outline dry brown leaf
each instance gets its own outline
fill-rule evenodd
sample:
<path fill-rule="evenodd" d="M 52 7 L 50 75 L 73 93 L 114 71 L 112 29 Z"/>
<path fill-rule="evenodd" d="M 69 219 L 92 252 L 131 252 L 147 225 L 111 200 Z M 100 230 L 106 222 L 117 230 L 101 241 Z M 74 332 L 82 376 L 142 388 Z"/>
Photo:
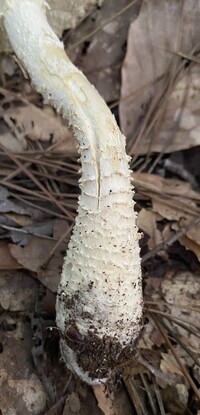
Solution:
<path fill-rule="evenodd" d="M 188 230 L 186 234 L 188 238 L 195 242 L 200 248 L 200 224 L 195 224 L 195 226 Z M 188 223 L 188 221 L 183 218 L 182 218 L 179 223 L 180 228 L 184 228 Z"/>
<path fill-rule="evenodd" d="M 138 226 L 142 228 L 147 233 L 152 235 L 156 232 L 159 237 L 157 241 L 156 245 L 160 242 L 166 241 L 170 236 L 170 229 L 177 231 L 183 230 L 193 222 L 199 213 L 199 209 L 196 202 L 199 202 L 200 194 L 194 191 L 189 183 L 177 180 L 165 179 L 153 174 L 138 173 L 134 173 L 134 183 L 142 193 L 144 191 L 150 196 L 152 204 L 152 213 L 149 214 L 143 210 L 139 213 L 138 220 Z M 179 240 L 181 244 L 194 253 L 200 262 L 200 224 L 195 223 L 195 225 L 190 227 Z M 153 213 L 159 214 L 161 218 L 166 219 L 172 223 L 159 234 L 155 227 L 155 232 L 152 227 L 152 223 Z"/>
<path fill-rule="evenodd" d="M 157 200 L 152 198 L 152 207 L 153 211 L 159 213 L 160 216 L 170 221 L 179 221 L 183 216 L 188 218 L 188 221 L 193 219 L 193 216 L 189 215 L 187 215 L 182 211 L 180 207 L 172 206 L 170 206 L 163 201 L 162 203 L 162 200 Z"/>
<path fill-rule="evenodd" d="M 170 350 L 166 353 L 161 353 L 162 358 L 160 364 L 160 369 L 165 373 L 170 373 L 175 374 L 180 376 L 180 380 L 175 386 L 177 393 L 178 400 L 185 406 L 187 405 L 189 392 L 188 394 L 188 385 L 185 385 L 185 379 L 183 378 L 183 374 L 179 365 L 175 358 Z M 185 361 L 182 357 L 180 353 L 180 349 L 176 349 L 177 353 L 179 357 L 183 364 L 184 365 L 185 365 Z"/>
<path fill-rule="evenodd" d="M 103 385 L 95 385 L 93 388 L 98 404 L 100 408 L 103 412 L 103 414 L 108 415 L 113 415 L 113 407 L 112 409 L 113 404 L 114 394 L 111 393 L 111 396 L 108 392 L 108 395 L 105 390 L 105 386 Z"/>
<path fill-rule="evenodd" d="M 129 139 L 136 137 L 136 133 L 142 122 L 148 109 L 153 96 L 164 87 L 161 77 L 167 73 L 171 61 L 174 56 L 170 51 L 180 51 L 184 54 L 190 53 L 200 40 L 200 35 L 198 29 L 198 22 L 200 18 L 200 0 L 191 0 L 180 2 L 173 0 L 162 1 L 158 0 L 144 1 L 139 16 L 136 21 L 131 24 L 129 32 L 127 53 L 122 70 L 122 84 L 120 108 L 120 117 L 122 130 Z M 195 66 L 187 76 L 187 69 L 181 74 L 178 84 L 173 86 L 172 92 L 164 112 L 161 129 L 154 131 L 153 137 L 149 134 L 146 138 L 141 137 L 134 149 L 134 153 L 146 153 L 150 149 L 154 152 L 161 152 L 167 144 L 167 151 L 170 152 L 196 145 L 200 143 L 198 131 L 199 119 L 198 110 L 200 109 L 198 97 L 199 83 L 199 66 Z M 180 116 L 180 112 L 182 117 L 180 126 L 177 133 L 177 121 Z M 188 95 L 185 110 L 181 110 L 186 95 Z M 190 138 L 188 141 L 188 129 Z"/>
<path fill-rule="evenodd" d="M 1 381 L 0 396 L 1 410 L 2 414 L 19 414 L 34 415 L 44 413 L 48 400 L 48 396 L 42 383 L 37 375 L 32 363 L 31 350 L 33 343 L 33 334 L 28 319 L 22 318 L 23 319 L 8 315 L 4 312 L 1 318 L 1 323 L 4 323 L 5 329 L 0 332 L 1 351 L 0 356 L 0 371 Z"/>
<path fill-rule="evenodd" d="M 80 414 L 81 405 L 79 397 L 77 393 L 76 392 L 72 392 L 68 395 L 67 402 L 67 408 L 64 408 L 63 415 L 70 413 L 68 411 L 69 407 L 71 411 L 71 412 L 75 414 Z"/>
<path fill-rule="evenodd" d="M 6 240 L 2 240 L 1 242 L 0 240 L 0 268 L 1 270 L 10 269 L 18 269 L 22 268 L 22 267 L 11 254 L 10 251 L 8 242 Z"/>
<path fill-rule="evenodd" d="M 7 271 L 0 271 L 0 303 L 1 307 L 5 310 L 14 311 L 23 311 L 27 310 L 31 311 L 35 304 L 38 287 L 37 281 L 27 274 L 21 271 L 11 270 Z"/>
<path fill-rule="evenodd" d="M 148 321 L 145 325 L 143 330 L 141 338 L 139 339 L 138 346 L 139 349 L 152 349 L 154 346 L 154 342 L 152 339 L 152 334 L 154 330 L 154 325 L 153 327 L 152 321 Z"/>
<path fill-rule="evenodd" d="M 183 235 L 179 240 L 182 245 L 188 250 L 189 250 L 195 254 L 199 261 L 200 261 L 200 246 L 199 244 L 195 242 L 195 240 L 190 239 L 187 235 Z"/>
<path fill-rule="evenodd" d="M 160 369 L 165 373 L 171 373 L 178 374 L 182 376 L 183 376 L 183 374 L 180 367 L 175 358 L 172 354 L 172 353 L 170 350 L 166 353 L 161 353 L 162 358 L 160 364 Z M 184 364 L 184 362 L 182 359 L 182 363 Z"/>
<path fill-rule="evenodd" d="M 62 243 L 49 261 L 47 265 L 43 268 L 49 258 L 51 252 L 55 245 L 55 241 L 43 239 L 38 237 L 32 237 L 26 246 L 22 247 L 18 245 L 11 244 L 9 245 L 10 251 L 12 255 L 18 262 L 24 268 L 35 273 L 38 279 L 48 288 L 52 291 L 56 293 L 59 281 L 62 268 L 64 253 L 65 255 L 66 245 Z"/>
<path fill-rule="evenodd" d="M 182 227 L 184 227 L 193 221 L 198 212 L 198 207 L 196 203 L 200 201 L 200 194 L 194 191 L 189 183 L 178 180 L 163 178 L 157 175 L 144 173 L 134 173 L 134 184 L 139 190 L 142 193 L 148 194 L 152 201 L 152 210 L 163 218 L 172 221 L 178 222 L 178 224 L 172 225 L 172 228 L 178 230 Z M 191 228 L 190 235 L 194 232 Z"/>
<path fill-rule="evenodd" d="M 20 139 L 14 135 L 14 134 L 9 131 L 2 132 L 4 131 L 4 127 L 2 130 L 1 128 L 0 139 L 0 144 L 7 148 L 9 150 L 15 153 L 17 153 L 25 151 L 27 148 L 27 143 L 24 137 L 21 136 Z M 1 122 L 0 122 L 1 125 L 3 123 Z"/>
<path fill-rule="evenodd" d="M 183 235 L 179 238 L 179 242 L 188 250 L 189 250 L 194 253 L 199 261 L 200 261 L 200 238 L 199 234 L 200 230 L 200 226 L 199 224 L 195 224 L 195 226 L 194 226 L 190 229 Z M 192 219 L 188 216 L 187 218 L 181 218 L 180 221 L 171 225 L 171 228 L 177 231 L 178 231 L 186 226 L 190 223 Z"/>
<path fill-rule="evenodd" d="M 35 237 L 34 237 L 29 240 L 28 244 L 24 247 L 22 247 L 18 245 L 11 244 L 9 245 L 11 254 L 12 254 L 15 259 L 25 268 L 33 272 L 38 272 L 38 271 L 45 262 L 53 246 L 53 241 L 45 240 Z"/>
<path fill-rule="evenodd" d="M 161 289 L 163 297 L 169 306 L 168 312 L 172 315 L 173 318 L 181 319 L 181 321 L 188 329 L 188 330 L 179 325 L 177 319 L 177 323 L 173 322 L 173 331 L 175 326 L 178 335 L 181 336 L 182 343 L 191 349 L 194 353 L 199 353 L 200 345 L 200 341 L 199 337 L 195 335 L 192 331 L 196 330 L 199 331 L 200 327 L 199 321 L 200 313 L 200 306 L 199 308 L 200 300 L 200 277 L 188 272 L 182 272 L 174 276 L 172 280 L 164 279 L 161 285 Z M 193 329 L 190 332 L 190 326 Z M 168 325 L 170 325 L 170 321 L 168 321 Z"/>
<path fill-rule="evenodd" d="M 172 196 L 182 197 L 186 200 L 191 199 L 198 201 L 200 200 L 200 194 L 192 189 L 190 183 L 186 182 L 176 179 L 166 179 L 154 174 L 134 172 L 133 177 L 133 181 L 136 186 L 140 188 L 141 187 L 159 194 L 162 193 Z"/>
<path fill-rule="evenodd" d="M 126 6 L 130 4 L 130 0 L 111 0 L 103 2 L 101 9 L 92 14 L 92 16 L 87 19 L 75 30 L 71 34 L 67 40 L 67 48 L 72 59 L 94 85 L 107 102 L 111 102 L 115 100 L 119 99 L 120 89 L 120 69 L 124 53 L 124 46 L 126 42 L 128 29 L 130 24 L 136 17 L 139 11 L 140 1 L 135 2 L 125 11 L 117 17 L 112 19 L 117 13 L 123 10 Z M 97 31 L 92 37 L 87 38 L 85 44 L 81 40 L 90 33 L 92 33 L 101 26 L 103 28 Z M 74 49 L 73 45 L 79 42 L 79 46 Z M 110 18 L 112 20 L 107 24 L 105 24 Z M 83 54 L 83 44 L 86 47 Z"/>
<path fill-rule="evenodd" d="M 148 209 L 141 209 L 138 215 L 137 220 L 137 226 L 149 235 L 148 245 L 149 249 L 153 249 L 156 245 L 162 242 L 162 237 L 157 225 L 156 221 L 161 217 L 154 212 Z"/>
<path fill-rule="evenodd" d="M 58 240 L 60 239 L 67 230 L 69 228 L 69 224 L 67 220 L 61 219 L 56 219 L 54 223 L 53 232 L 53 237 Z"/>
<path fill-rule="evenodd" d="M 59 141 L 66 141 L 69 147 L 68 152 L 76 152 L 76 147 L 72 134 L 63 123 L 62 119 L 55 113 L 53 109 L 49 107 L 45 107 L 41 109 L 32 104 L 27 104 L 29 105 L 16 108 L 7 109 L 6 114 L 14 119 L 19 126 L 23 129 L 25 136 L 27 136 L 32 140 L 50 141 L 50 139 L 53 144 Z"/>
<path fill-rule="evenodd" d="M 24 227 L 33 225 L 33 219 L 26 215 L 20 214 L 13 212 L 15 213 L 8 213 L 4 214 L 4 218 L 5 217 L 11 220 L 16 223 L 16 224 L 21 226 Z"/>
<path fill-rule="evenodd" d="M 77 141 L 67 127 L 65 121 L 50 107 L 46 107 L 40 108 L 26 100 L 21 94 L 10 91 L 0 87 L 1 98 L 0 101 L 2 107 L 7 106 L 6 111 L 1 110 L 2 116 L 5 120 L 12 119 L 20 133 L 16 136 L 11 132 L 6 130 L 0 137 L 0 142 L 14 152 L 24 151 L 27 147 L 26 138 L 27 137 L 34 141 L 38 140 L 51 142 L 51 144 L 57 143 L 56 148 L 55 146 L 56 151 L 63 151 L 67 154 L 77 154 Z"/>
<path fill-rule="evenodd" d="M 128 415 L 133 412 L 132 411 L 132 407 L 131 407 L 129 399 L 123 388 L 121 387 L 116 388 L 114 392 L 109 389 L 102 384 L 103 385 L 97 385 L 93 386 L 93 390 L 98 403 L 98 405 L 104 415 Z M 140 374 L 142 371 L 141 369 Z"/>

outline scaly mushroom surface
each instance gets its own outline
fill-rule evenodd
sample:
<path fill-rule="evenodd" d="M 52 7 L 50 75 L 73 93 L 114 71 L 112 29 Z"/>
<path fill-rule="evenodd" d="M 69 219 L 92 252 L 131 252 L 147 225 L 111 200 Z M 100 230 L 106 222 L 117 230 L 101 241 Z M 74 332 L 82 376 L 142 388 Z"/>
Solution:
<path fill-rule="evenodd" d="M 80 71 L 72 64 L 66 55 L 63 46 L 49 25 L 45 14 L 46 2 L 39 0 L 0 0 L 0 10 L 3 16 L 5 28 L 15 53 L 28 72 L 33 83 L 48 103 L 50 103 L 67 118 L 80 144 L 79 148 L 82 167 L 82 175 L 80 181 L 81 194 L 78 203 L 78 212 L 73 233 L 64 262 L 57 299 L 57 324 L 61 333 L 61 349 L 62 355 L 69 368 L 89 384 L 97 384 L 105 381 L 111 374 L 117 364 L 126 360 L 134 352 L 135 342 L 141 330 L 142 304 L 141 271 L 140 263 L 139 238 L 134 207 L 128 157 L 125 150 L 125 138 L 120 131 L 114 117 L 101 97 Z"/>

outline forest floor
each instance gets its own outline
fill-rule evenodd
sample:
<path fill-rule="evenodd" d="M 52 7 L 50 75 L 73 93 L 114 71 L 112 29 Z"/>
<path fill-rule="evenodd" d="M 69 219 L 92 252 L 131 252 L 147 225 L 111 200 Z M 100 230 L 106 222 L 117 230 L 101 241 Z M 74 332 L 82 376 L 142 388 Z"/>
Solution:
<path fill-rule="evenodd" d="M 138 226 L 142 233 L 141 250 L 144 287 L 144 329 L 138 343 L 136 354 L 119 372 L 115 393 L 117 415 L 200 415 L 200 183 L 200 71 L 199 43 L 200 0 L 161 2 L 157 0 L 131 2 L 126 0 L 106 0 L 101 7 L 84 20 L 76 29 L 63 32 L 63 40 L 70 57 L 96 87 L 109 105 L 127 139 L 127 152 L 132 158 L 130 166 L 133 172 Z M 59 348 L 59 333 L 55 325 L 55 301 L 63 260 L 75 220 L 79 190 L 78 181 L 80 174 L 76 140 L 64 121 L 50 107 L 46 106 L 13 56 L 3 54 L 0 58 L 0 275 L 0 415 L 100 415 L 104 412 L 98 407 L 98 399 L 106 415 L 110 412 L 102 400 L 90 387 L 83 384 L 68 371 L 60 359 Z"/>

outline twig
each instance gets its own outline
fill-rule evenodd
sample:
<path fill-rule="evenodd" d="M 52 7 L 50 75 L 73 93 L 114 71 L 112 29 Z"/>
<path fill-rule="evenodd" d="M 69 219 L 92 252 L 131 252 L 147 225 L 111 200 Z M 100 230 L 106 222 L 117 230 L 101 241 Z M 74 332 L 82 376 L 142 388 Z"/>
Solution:
<path fill-rule="evenodd" d="M 165 331 L 161 325 L 156 317 L 152 314 L 151 315 L 151 316 L 159 330 L 167 345 L 171 351 L 181 370 L 185 378 L 186 378 L 194 392 L 199 401 L 200 401 L 200 392 L 198 388 L 196 386 L 190 375 L 184 366 L 180 358 L 176 352 L 169 339 Z"/>
<path fill-rule="evenodd" d="M 161 250 L 166 250 L 184 235 L 191 229 L 196 225 L 200 223 L 200 217 L 196 218 L 192 221 L 186 226 L 182 228 L 174 235 L 168 238 L 166 241 L 159 244 L 154 248 L 146 254 L 144 255 L 142 259 L 142 263 L 143 263 L 153 256 L 154 256 Z"/>

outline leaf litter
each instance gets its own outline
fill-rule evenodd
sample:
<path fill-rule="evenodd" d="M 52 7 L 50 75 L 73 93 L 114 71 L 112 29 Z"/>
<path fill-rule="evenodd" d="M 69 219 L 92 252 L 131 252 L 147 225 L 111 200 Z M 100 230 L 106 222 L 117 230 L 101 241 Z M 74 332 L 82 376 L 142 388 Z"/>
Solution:
<path fill-rule="evenodd" d="M 69 373 L 60 361 L 58 344 L 59 333 L 55 326 L 55 297 L 63 260 L 76 214 L 78 194 L 79 164 L 77 157 L 77 144 L 63 120 L 41 101 L 41 97 L 35 93 L 12 58 L 2 57 L 0 99 L 0 212 L 0 336 L 1 379 L 0 406 L 3 415 L 9 413 L 60 415 L 110 414 L 114 411 L 116 415 L 144 414 L 198 414 L 200 407 L 199 381 L 200 377 L 199 332 L 200 215 L 199 129 L 199 60 L 198 55 L 199 33 L 198 26 L 200 2 L 156 1 L 130 2 L 122 0 L 118 3 L 108 0 L 102 7 L 91 14 L 77 29 L 64 33 L 64 40 L 72 58 L 93 82 L 111 106 L 128 138 L 127 150 L 134 156 L 131 165 L 136 193 L 136 207 L 138 211 L 138 225 L 142 232 L 141 245 L 145 302 L 144 329 L 138 344 L 136 356 L 123 368 L 119 367 L 118 382 L 114 391 L 114 410 L 110 405 L 113 400 L 102 388 L 97 392 L 82 384 Z M 123 76 L 120 82 L 120 68 Z"/>

